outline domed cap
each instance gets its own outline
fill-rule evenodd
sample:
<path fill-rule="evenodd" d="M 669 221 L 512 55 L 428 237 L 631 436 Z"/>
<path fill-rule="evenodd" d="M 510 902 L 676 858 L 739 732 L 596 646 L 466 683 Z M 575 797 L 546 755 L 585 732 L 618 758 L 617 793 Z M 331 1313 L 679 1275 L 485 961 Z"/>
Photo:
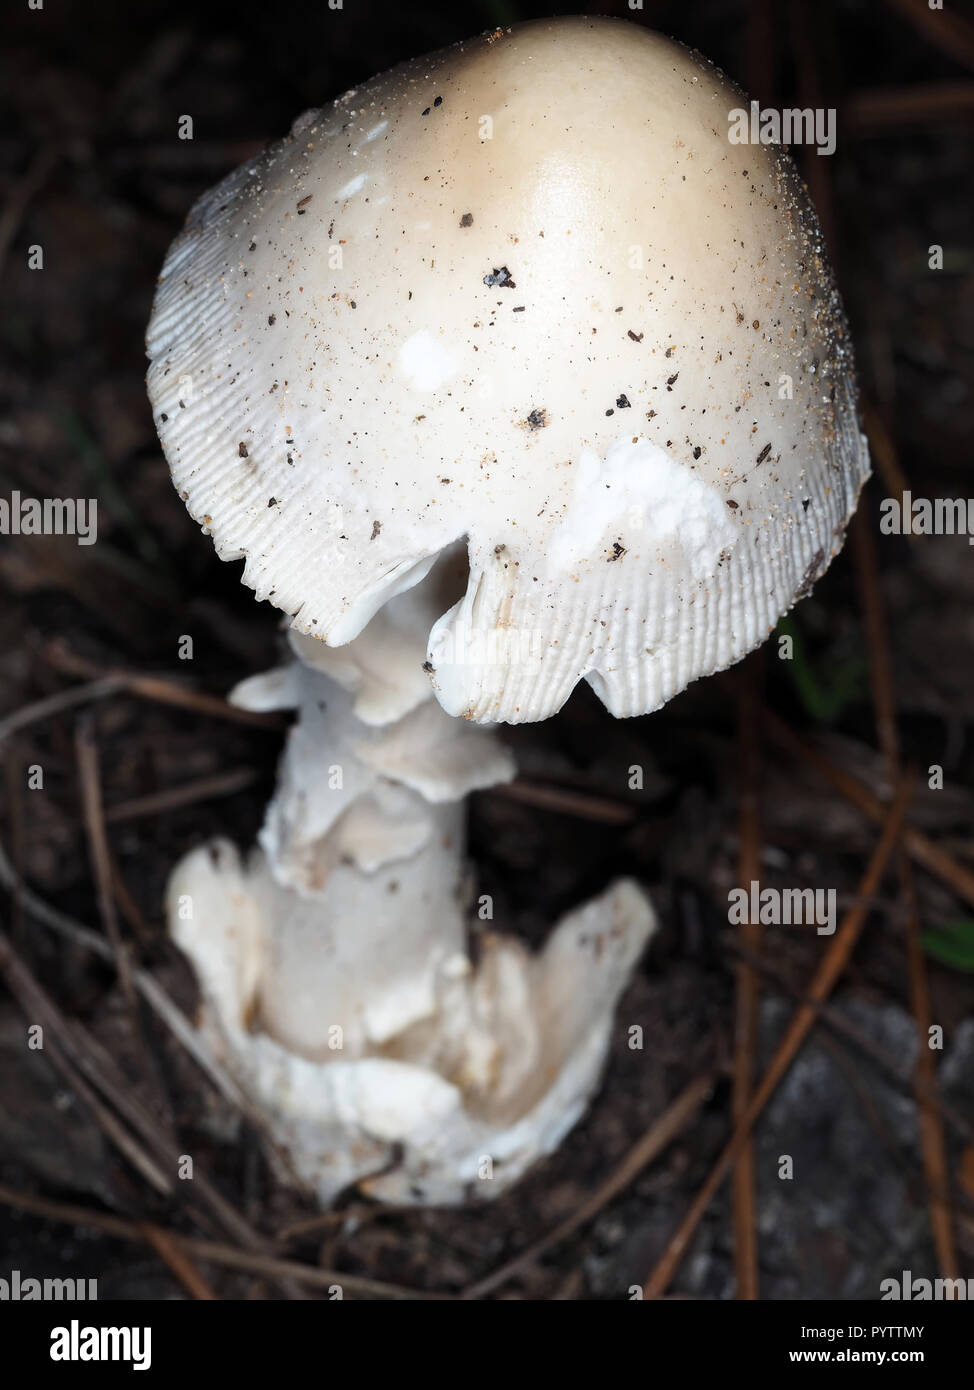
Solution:
<path fill-rule="evenodd" d="M 730 143 L 728 115 L 744 98 L 701 56 L 625 22 L 571 17 L 499 31 L 401 66 L 298 121 L 289 136 L 200 199 L 166 259 L 148 335 L 150 398 L 176 486 L 225 559 L 245 557 L 244 581 L 293 617 L 293 626 L 334 646 L 349 642 L 390 597 L 421 580 L 445 546 L 466 537 L 470 570 L 466 595 L 433 626 L 426 669 L 446 711 L 480 721 L 540 720 L 557 710 L 584 676 L 615 715 L 639 715 L 756 646 L 835 555 L 867 470 L 845 323 L 813 211 L 790 162 L 777 148 Z"/>

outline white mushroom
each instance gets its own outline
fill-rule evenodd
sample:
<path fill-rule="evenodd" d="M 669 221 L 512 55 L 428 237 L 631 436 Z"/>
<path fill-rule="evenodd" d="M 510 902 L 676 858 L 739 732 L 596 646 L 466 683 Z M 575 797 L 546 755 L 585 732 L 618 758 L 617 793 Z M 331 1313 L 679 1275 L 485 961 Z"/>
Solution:
<path fill-rule="evenodd" d="M 493 1154 L 494 1193 L 559 1140 L 595 1088 L 618 995 L 653 923 L 641 891 L 624 882 L 561 922 L 536 960 L 509 938 L 493 938 L 475 969 L 468 956 L 462 902 L 462 795 L 512 774 L 494 734 L 471 725 L 547 718 L 585 678 L 615 716 L 642 714 L 756 646 L 830 562 L 868 471 L 844 316 L 806 192 L 780 149 L 730 143 L 728 119 L 741 95 L 702 57 L 630 24 L 573 17 L 498 31 L 387 72 L 295 123 L 290 135 L 200 199 L 166 258 L 148 335 L 150 399 L 176 486 L 225 559 L 244 558 L 243 580 L 289 615 L 296 662 L 237 688 L 243 704 L 299 710 L 257 852 L 245 867 L 229 847 L 190 856 L 174 873 L 170 894 L 172 928 L 198 968 L 208 1032 L 259 1100 L 321 1198 L 368 1173 L 370 1190 L 401 1200 L 458 1200 Z"/>

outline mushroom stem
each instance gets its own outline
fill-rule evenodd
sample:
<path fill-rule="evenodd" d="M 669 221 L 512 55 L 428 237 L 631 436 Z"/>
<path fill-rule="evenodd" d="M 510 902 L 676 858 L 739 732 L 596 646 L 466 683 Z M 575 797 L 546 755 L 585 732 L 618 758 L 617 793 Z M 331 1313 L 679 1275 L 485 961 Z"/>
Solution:
<path fill-rule="evenodd" d="M 615 1003 L 653 926 L 652 911 L 638 887 L 622 882 L 558 924 L 543 953 L 534 958 L 512 937 L 487 934 L 475 968 L 466 946 L 463 799 L 470 790 L 513 777 L 513 762 L 492 731 L 451 720 L 429 696 L 395 718 L 404 700 L 376 690 L 369 671 L 375 636 L 367 631 L 339 654 L 292 637 L 293 662 L 238 686 L 232 698 L 250 708 L 298 708 L 258 847 L 245 862 L 227 841 L 192 852 L 173 870 L 168 895 L 170 930 L 195 967 L 203 999 L 203 1028 L 223 1059 L 268 1115 L 271 1131 L 289 1151 L 295 1168 L 324 1204 L 356 1180 L 381 1198 L 398 1202 L 458 1202 L 471 1195 L 494 1196 L 555 1145 L 583 1111 L 604 1063 Z M 381 615 L 385 640 L 404 635 L 417 601 L 404 595 Z M 366 723 L 361 710 L 390 717 L 388 723 Z"/>

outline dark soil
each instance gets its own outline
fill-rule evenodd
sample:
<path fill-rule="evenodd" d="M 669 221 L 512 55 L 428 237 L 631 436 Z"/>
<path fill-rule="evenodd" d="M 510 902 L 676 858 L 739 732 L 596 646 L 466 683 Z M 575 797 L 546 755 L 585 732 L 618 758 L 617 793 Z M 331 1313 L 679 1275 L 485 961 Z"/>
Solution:
<path fill-rule="evenodd" d="M 604 1090 L 559 1151 L 498 1202 L 463 1211 L 389 1211 L 348 1193 L 340 1218 L 288 1235 L 316 1211 L 277 1178 L 252 1130 L 237 1122 L 154 1015 L 139 1006 L 140 1045 L 114 968 L 6 894 L 0 924 L 19 960 L 61 1012 L 42 1052 L 25 1046 L 26 1028 L 39 1020 L 8 970 L 0 994 L 0 1274 L 98 1277 L 100 1298 L 189 1297 L 157 1251 L 83 1224 L 24 1212 L 24 1194 L 239 1245 L 197 1191 L 163 1194 L 110 1143 L 103 1120 L 56 1066 L 58 1052 L 78 1056 L 76 1025 L 102 1042 L 155 1123 L 172 1123 L 182 1151 L 278 1254 L 417 1290 L 458 1293 L 575 1212 L 689 1082 L 713 1070 L 712 1097 L 618 1198 L 491 1297 L 619 1300 L 647 1277 L 729 1136 L 737 958 L 725 903 L 738 874 L 741 755 L 737 691 L 771 710 L 879 797 L 890 795 L 870 692 L 867 635 L 851 545 L 789 619 L 801 656 L 779 662 L 774 641 L 733 673 L 693 686 L 656 715 L 616 724 L 584 686 L 554 721 L 509 733 L 527 781 L 591 794 L 625 808 L 622 820 L 534 807 L 495 791 L 473 798 L 470 847 L 476 882 L 495 897 L 497 923 L 537 944 L 558 915 L 624 873 L 648 886 L 661 926 L 621 1007 Z M 85 548 L 64 537 L 0 538 L 0 718 L 77 683 L 120 667 L 183 681 L 216 695 L 277 659 L 278 615 L 238 585 L 239 566 L 220 563 L 173 491 L 145 400 L 143 337 L 157 270 L 192 201 L 224 173 L 287 129 L 294 116 L 406 57 L 546 9 L 502 0 L 470 7 L 349 0 L 343 10 L 292 0 L 271 4 L 66 3 L 11 7 L 0 66 L 0 495 L 99 497 L 99 544 Z M 808 6 L 810 42 L 794 20 L 803 8 L 717 0 L 647 4 L 631 17 L 697 46 L 768 104 L 807 105 L 815 83 L 839 112 L 838 152 L 806 171 L 830 233 L 872 416 L 875 477 L 861 507 L 877 548 L 903 761 L 921 769 L 911 817 L 968 874 L 974 873 L 974 554 L 965 537 L 882 537 L 877 510 L 901 471 L 917 496 L 970 495 L 970 415 L 974 377 L 971 51 L 951 30 L 922 36 L 892 3 L 835 0 Z M 912 1075 L 917 1038 L 908 970 L 907 915 L 893 861 L 833 998 L 835 1016 L 818 1025 L 756 1127 L 757 1225 L 762 1298 L 876 1298 L 882 1277 L 938 1274 Z M 195 993 L 189 969 L 165 939 L 161 904 L 168 870 L 183 852 L 217 834 L 251 844 L 272 787 L 282 728 L 247 726 L 121 692 L 92 704 L 122 932 L 134 955 L 190 1011 Z M 2 844 L 40 898 L 100 934 L 105 930 L 87 845 L 76 750 L 77 705 L 28 725 L 4 744 Z M 915 876 L 923 932 L 964 921 L 968 968 L 925 954 L 941 1084 L 952 1232 L 960 1274 L 974 1276 L 974 905 L 919 866 Z M 836 885 L 841 909 L 851 904 L 880 831 L 823 779 L 766 739 L 759 788 L 764 883 Z M 762 949 L 761 1059 L 771 1055 L 829 940 L 802 929 L 768 928 Z M 716 1300 L 735 1296 L 730 1188 L 725 1183 L 700 1227 L 671 1292 Z M 220 1297 L 284 1298 L 287 1286 L 201 1259 L 198 1266 Z M 239 780 L 170 809 L 122 804 L 238 770 Z M 191 672 L 174 657 L 183 633 L 195 638 Z M 196 139 L 175 139 L 179 114 L 194 113 Z M 44 246 L 43 272 L 27 270 L 29 246 Z M 642 792 L 628 790 L 631 765 L 646 769 Z M 930 766 L 943 767 L 943 790 L 928 789 Z M 27 789 L 33 765 L 43 766 L 43 790 Z M 928 268 L 932 244 L 943 246 L 943 269 Z M 632 1025 L 643 1028 L 643 1049 L 629 1048 Z M 909 98 L 928 88 L 928 111 Z"/>

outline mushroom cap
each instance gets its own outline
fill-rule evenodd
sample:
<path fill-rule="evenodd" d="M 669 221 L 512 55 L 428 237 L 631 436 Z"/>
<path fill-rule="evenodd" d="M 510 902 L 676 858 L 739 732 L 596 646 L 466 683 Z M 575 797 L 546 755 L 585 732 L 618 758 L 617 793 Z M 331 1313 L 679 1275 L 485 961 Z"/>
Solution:
<path fill-rule="evenodd" d="M 624 21 L 570 17 L 498 31 L 400 66 L 297 121 L 289 135 L 198 201 L 162 270 L 148 337 L 150 399 L 176 486 L 225 559 L 245 558 L 243 581 L 292 616 L 293 627 L 337 647 L 352 640 L 390 597 L 421 581 L 445 546 L 466 538 L 470 571 L 466 595 L 433 626 L 427 662 L 438 700 L 449 713 L 481 721 L 537 721 L 556 711 L 583 677 L 616 716 L 654 710 L 695 678 L 731 664 L 761 641 L 834 556 L 868 470 L 846 325 L 813 210 L 791 163 L 778 147 L 731 143 L 729 117 L 744 97 L 700 55 Z"/>

